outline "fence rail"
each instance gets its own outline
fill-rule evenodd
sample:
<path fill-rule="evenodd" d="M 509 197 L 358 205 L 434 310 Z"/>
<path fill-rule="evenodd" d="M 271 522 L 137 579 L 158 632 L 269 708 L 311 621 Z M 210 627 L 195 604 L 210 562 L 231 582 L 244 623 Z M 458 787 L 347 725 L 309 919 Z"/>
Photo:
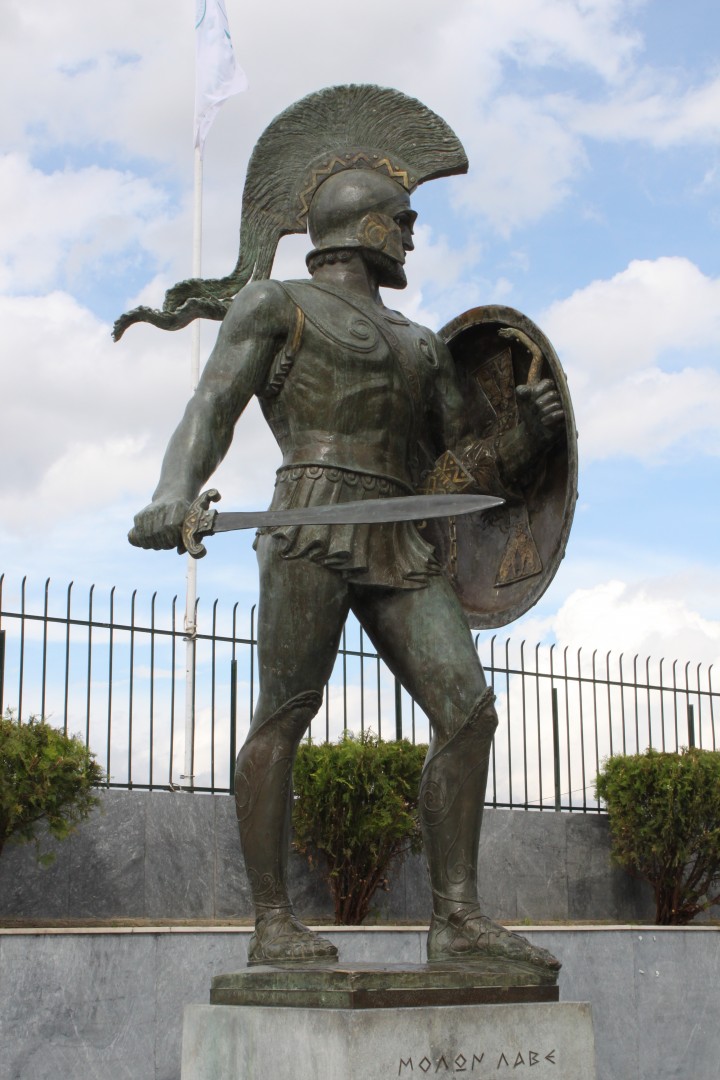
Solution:
<path fill-rule="evenodd" d="M 216 600 L 207 607 L 198 602 L 190 648 L 176 597 L 165 604 L 135 593 L 121 601 L 113 588 L 102 593 L 93 586 L 80 598 L 72 585 L 54 590 L 49 578 L 39 590 L 30 589 L 26 578 L 13 591 L 0 576 L 0 713 L 11 707 L 22 720 L 36 714 L 82 738 L 95 753 L 112 787 L 158 789 L 185 785 L 196 791 L 230 792 L 234 758 L 250 724 L 257 695 L 255 609 L 245 612 Z M 716 716 L 720 717 L 720 694 L 710 666 L 538 645 L 484 636 L 475 641 L 488 678 L 496 692 L 500 723 L 494 745 L 487 795 L 488 805 L 533 809 L 599 811 L 592 784 L 604 758 L 616 753 L 636 753 L 648 747 L 673 751 L 686 744 L 716 750 Z M 344 631 L 336 667 L 326 687 L 323 706 L 309 730 L 315 740 L 335 740 L 345 729 L 426 743 L 430 733 L 428 720 L 384 666 L 360 626 L 351 622 Z M 191 726 L 186 730 L 185 685 L 192 686 Z"/>

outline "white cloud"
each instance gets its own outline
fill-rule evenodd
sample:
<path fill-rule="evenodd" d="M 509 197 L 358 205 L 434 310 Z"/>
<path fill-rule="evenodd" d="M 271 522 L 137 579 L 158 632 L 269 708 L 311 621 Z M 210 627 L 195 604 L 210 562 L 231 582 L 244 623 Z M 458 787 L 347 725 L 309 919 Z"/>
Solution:
<path fill-rule="evenodd" d="M 147 486 L 148 477 L 147 438 L 127 437 L 109 439 L 93 443 L 80 441 L 69 443 L 43 473 L 37 486 L 29 495 L 28 501 L 42 508 L 42 516 L 54 520 L 86 509 L 89 496 L 102 504 L 113 503 Z M 17 511 L 24 511 L 23 518 L 27 524 L 27 508 L 14 502 Z"/>
<path fill-rule="evenodd" d="M 464 139 L 471 162 L 476 162 L 466 181 L 455 189 L 457 204 L 466 211 L 485 218 L 503 233 L 541 217 L 564 199 L 570 191 L 572 182 L 584 165 L 585 157 L 580 140 L 556 121 L 537 103 L 514 96 L 494 98 L 473 120 Z"/>
<path fill-rule="evenodd" d="M 608 280 L 596 280 L 549 308 L 543 318 L 554 338 L 558 339 L 569 362 L 604 377 L 643 371 L 671 351 L 680 348 L 689 350 L 720 344 L 720 280 L 708 277 L 688 259 L 681 257 L 665 257 L 654 260 L 635 260 L 625 269 Z"/>
<path fill-rule="evenodd" d="M 519 42 L 517 53 L 521 59 L 536 66 L 557 65 L 581 66 L 593 71 L 609 82 L 622 78 L 642 47 L 642 36 L 628 24 L 627 17 L 638 5 L 630 0 L 578 0 L 534 0 L 529 4 L 522 0 L 501 7 Z"/>
<path fill-rule="evenodd" d="M 652 261 L 639 259 L 609 280 L 598 280 L 551 306 L 540 319 L 569 373 L 584 461 L 625 455 L 655 461 L 672 446 L 689 439 L 697 452 L 719 453 L 717 418 L 720 412 L 720 368 L 707 359 L 713 353 L 716 365 L 720 340 L 720 280 L 708 277 L 686 258 L 668 257 Z"/>
<path fill-rule="evenodd" d="M 189 143 L 192 106 L 192 34 L 189 10 L 187 28 L 172 4 L 148 6 L 132 0 L 121 6 L 99 6 L 92 9 L 76 0 L 71 0 L 61 8 L 40 7 L 12 0 L 4 7 L 4 31 L 0 45 L 0 59 L 8 97 L 23 107 L 3 110 L 1 129 L 4 146 L 46 146 L 56 144 L 85 147 L 90 142 L 121 144 L 132 154 L 172 157 L 185 115 Z"/>
<path fill-rule="evenodd" d="M 65 169 L 47 173 L 33 167 L 23 155 L 16 153 L 0 157 L 0 214 L 4 223 L 0 241 L 0 290 L 21 293 L 25 290 L 39 290 L 52 287 L 61 276 L 70 280 L 88 274 L 100 263 L 132 248 L 144 246 L 167 216 L 167 198 L 164 192 L 147 180 L 122 171 L 91 166 L 77 170 Z"/>
<path fill-rule="evenodd" d="M 430 28 L 435 44 L 435 58 L 454 65 L 454 71 L 466 74 L 472 84 L 487 93 L 495 88 L 501 77 L 501 63 L 509 57 L 526 72 L 545 68 L 582 69 L 595 73 L 604 81 L 613 82 L 625 73 L 642 45 L 640 34 L 628 25 L 626 17 L 635 5 L 624 0 L 593 0 L 586 2 L 567 0 L 472 0 L 452 5 L 443 10 L 443 19 Z M 447 93 L 459 81 L 455 78 L 445 84 Z"/>
<path fill-rule="evenodd" d="M 170 434 L 179 421 L 189 393 L 189 345 L 185 337 L 160 333 L 152 327 L 133 327 L 121 344 L 113 345 L 107 327 L 65 293 L 55 293 L 42 297 L 0 298 L 0 316 L 7 355 L 16 358 L 7 373 L 4 386 L 3 461 L 14 463 L 0 477 L 0 506 L 6 534 L 38 535 L 49 518 L 56 524 L 73 517 L 83 508 L 94 507 L 98 513 L 119 502 L 135 501 L 137 510 L 148 501 L 158 479 L 160 460 Z M 224 494 L 242 503 L 270 496 L 277 451 L 256 406 L 242 418 L 231 457 L 219 472 Z"/>
<path fill-rule="evenodd" d="M 445 236 L 437 234 L 435 229 L 429 224 L 419 222 L 415 227 L 414 240 L 415 249 L 408 257 L 408 273 L 412 273 L 412 279 L 437 290 L 442 290 L 453 286 L 466 275 L 468 270 L 474 266 L 480 255 L 478 244 L 471 238 L 462 249 L 453 248 Z"/>
<path fill-rule="evenodd" d="M 3 436 L 9 445 L 24 448 L 13 472 L 3 474 L 3 486 L 28 483 L 73 445 L 85 441 L 99 441 L 136 434 L 145 428 L 161 426 L 173 396 L 173 383 L 180 384 L 179 373 L 173 370 L 172 342 L 159 340 L 151 353 L 139 338 L 132 353 L 112 344 L 108 327 L 66 294 L 58 292 L 41 297 L 0 298 L 0 309 L 8 354 L 16 360 L 6 373 L 5 395 L 14 405 L 3 425 Z"/>
<path fill-rule="evenodd" d="M 720 139 L 720 77 L 712 77 L 701 85 L 686 86 L 675 77 L 665 72 L 646 70 L 639 73 L 622 89 L 613 93 L 604 101 L 580 101 L 570 96 L 547 100 L 547 106 L 566 121 L 579 134 L 602 140 L 634 140 L 662 148 L 692 143 L 717 143 Z"/>
<path fill-rule="evenodd" d="M 620 456 L 630 456 L 639 460 L 656 463 L 665 458 L 671 449 L 683 447 L 685 451 L 718 455 L 720 451 L 720 433 L 718 429 L 718 416 L 720 412 L 720 371 L 687 368 L 679 372 L 667 373 L 654 369 L 635 375 L 611 385 L 581 393 L 578 409 L 582 456 L 586 460 L 597 460 Z"/>
<path fill-rule="evenodd" d="M 616 656 L 622 652 L 631 657 L 637 653 L 659 659 L 700 662 L 707 665 L 720 662 L 720 620 L 704 618 L 676 593 L 669 581 L 627 583 L 620 580 L 612 580 L 587 589 L 577 590 L 568 597 L 559 610 L 548 622 L 560 647 L 596 649 L 601 655 L 610 650 Z"/>

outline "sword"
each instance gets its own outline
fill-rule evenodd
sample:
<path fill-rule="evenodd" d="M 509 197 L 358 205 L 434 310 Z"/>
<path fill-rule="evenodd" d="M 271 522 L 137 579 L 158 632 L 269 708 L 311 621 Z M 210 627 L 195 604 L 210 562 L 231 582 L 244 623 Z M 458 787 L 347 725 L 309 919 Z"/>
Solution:
<path fill-rule="evenodd" d="M 202 558 L 207 552 L 200 540 L 216 533 L 262 527 L 332 524 L 370 524 L 420 520 L 455 516 L 483 511 L 502 505 L 504 500 L 494 496 L 461 494 L 415 495 L 277 510 L 222 513 L 210 508 L 210 503 L 218 501 L 221 497 L 217 489 L 211 488 L 202 493 L 191 505 L 182 525 L 182 544 L 178 548 L 179 553 L 186 551 L 194 558 Z"/>

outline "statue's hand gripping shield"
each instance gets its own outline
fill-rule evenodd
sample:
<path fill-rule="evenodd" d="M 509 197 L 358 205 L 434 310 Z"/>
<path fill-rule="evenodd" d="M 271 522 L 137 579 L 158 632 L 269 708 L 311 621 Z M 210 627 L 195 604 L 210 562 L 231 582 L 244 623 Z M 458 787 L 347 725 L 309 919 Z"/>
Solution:
<path fill-rule="evenodd" d="M 540 599 L 552 580 L 563 557 L 572 521 L 577 494 L 577 437 L 572 406 L 564 372 L 550 342 L 530 319 L 510 307 L 491 305 L 472 309 L 448 323 L 438 334 L 446 343 L 455 362 L 461 391 L 471 415 L 472 428 L 485 446 L 493 447 L 501 437 L 517 427 L 521 418 L 515 388 L 547 378 L 553 382 L 563 407 L 565 430 L 545 452 L 539 453 L 522 485 L 514 485 L 505 505 L 483 514 L 428 523 L 424 535 L 432 542 L 473 628 L 480 629 L 497 628 L 518 619 Z"/>

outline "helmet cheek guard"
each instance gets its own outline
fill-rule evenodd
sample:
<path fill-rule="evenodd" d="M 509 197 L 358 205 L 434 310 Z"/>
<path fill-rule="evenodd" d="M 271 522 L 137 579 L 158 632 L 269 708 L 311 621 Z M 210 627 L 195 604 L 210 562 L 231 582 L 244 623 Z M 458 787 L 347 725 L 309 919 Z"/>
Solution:
<path fill-rule="evenodd" d="M 382 252 L 394 260 L 401 263 L 405 263 L 405 252 L 402 241 L 402 234 L 400 228 L 393 218 L 385 214 L 374 212 L 370 212 L 361 219 L 358 230 L 358 246 L 372 250 Z"/>

